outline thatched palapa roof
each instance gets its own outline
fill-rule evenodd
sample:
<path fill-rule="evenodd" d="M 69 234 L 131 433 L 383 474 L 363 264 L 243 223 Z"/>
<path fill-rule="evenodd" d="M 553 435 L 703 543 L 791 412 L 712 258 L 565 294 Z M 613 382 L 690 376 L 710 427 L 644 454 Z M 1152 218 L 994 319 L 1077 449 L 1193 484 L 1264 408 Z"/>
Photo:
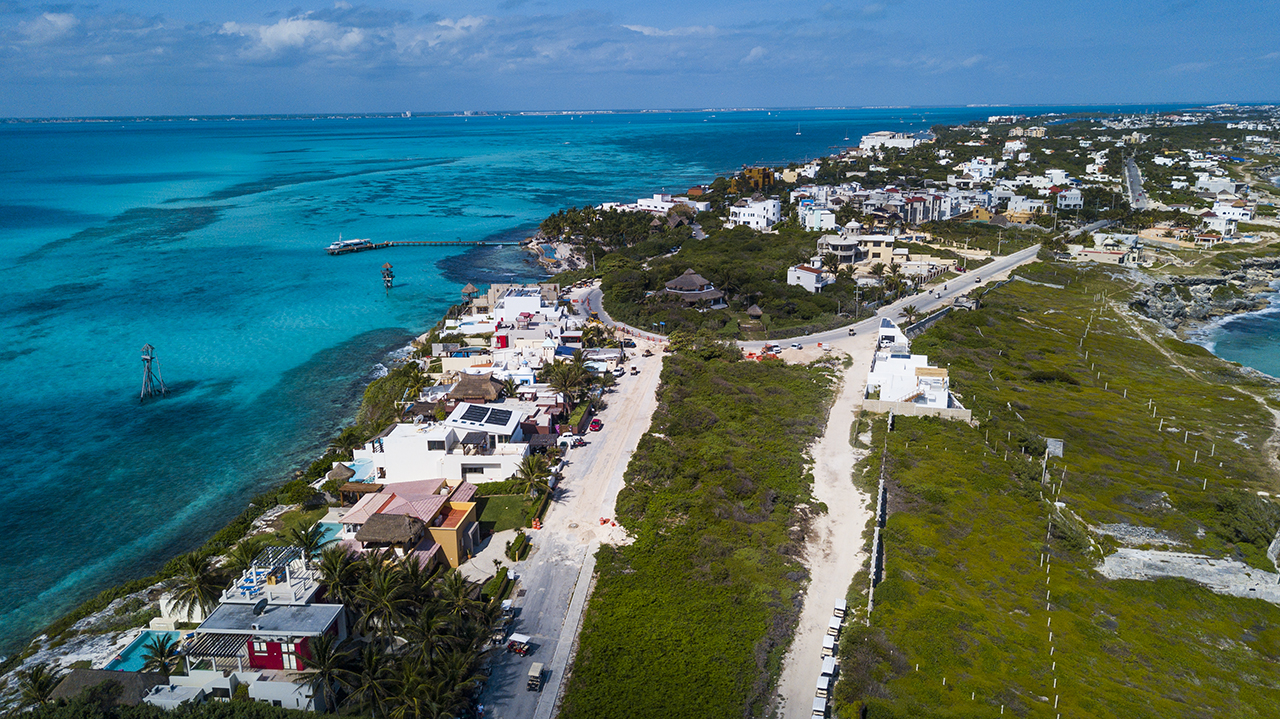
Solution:
<path fill-rule="evenodd" d="M 326 474 L 326 480 L 333 480 L 346 481 L 355 476 L 356 472 L 345 464 L 335 462 L 335 466 Z"/>
<path fill-rule="evenodd" d="M 395 544 L 416 543 L 421 536 L 426 526 L 421 520 L 416 517 L 400 514 L 375 514 L 368 519 L 357 533 L 355 539 L 362 543 Z"/>
<path fill-rule="evenodd" d="M 166 678 L 159 672 L 147 673 L 77 668 L 66 675 L 53 691 L 50 697 L 54 700 L 63 699 L 72 700 L 88 689 L 107 682 L 113 682 L 119 686 L 120 690 L 113 703 L 119 705 L 135 706 L 141 703 L 143 696 L 155 686 L 168 683 Z"/>
<path fill-rule="evenodd" d="M 763 313 L 762 309 L 757 305 L 753 304 L 746 310 L 746 314 L 751 318 L 758 319 L 762 317 Z"/>
<path fill-rule="evenodd" d="M 472 374 L 463 374 L 450 392 L 448 397 L 455 401 L 484 403 L 494 401 L 502 394 L 502 384 L 492 377 L 492 373 L 476 375 Z"/>

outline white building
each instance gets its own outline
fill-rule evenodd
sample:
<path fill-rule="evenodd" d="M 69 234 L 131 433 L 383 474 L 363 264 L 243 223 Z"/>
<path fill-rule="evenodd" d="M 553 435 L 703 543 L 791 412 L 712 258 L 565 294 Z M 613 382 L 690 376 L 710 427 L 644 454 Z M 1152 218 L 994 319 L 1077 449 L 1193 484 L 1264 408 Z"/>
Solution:
<path fill-rule="evenodd" d="M 799 212 L 801 223 L 805 230 L 814 231 L 834 230 L 837 226 L 835 213 L 828 209 L 816 206 L 801 207 Z"/>
<path fill-rule="evenodd" d="M 353 452 L 354 464 L 371 463 L 373 467 L 372 481 L 383 484 L 433 479 L 466 480 L 474 484 L 506 480 L 513 475 L 521 460 L 528 455 L 529 446 L 520 426 L 528 414 L 508 403 L 482 405 L 462 402 L 444 421 L 426 424 L 398 424 L 382 437 L 376 438 Z"/>
<path fill-rule="evenodd" d="M 1057 200 L 1057 208 L 1064 210 L 1083 209 L 1083 197 L 1080 190 L 1072 188 L 1059 193 Z"/>
<path fill-rule="evenodd" d="M 943 409 L 957 407 L 949 391 L 948 370 L 929 366 L 927 355 L 911 355 L 906 337 L 892 320 L 882 317 L 879 332 L 879 347 L 874 356 L 867 380 L 867 395 L 878 393 L 878 399 L 883 402 L 904 403 L 935 409 Z"/>
<path fill-rule="evenodd" d="M 824 287 L 835 282 L 835 276 L 823 270 L 820 262 L 812 262 L 808 265 L 798 265 L 790 267 L 787 274 L 787 284 L 802 287 L 812 293 L 817 293 Z"/>
<path fill-rule="evenodd" d="M 1244 200 L 1226 201 L 1215 201 L 1212 211 L 1216 216 L 1239 222 L 1248 222 L 1254 220 L 1254 207 Z"/>
<path fill-rule="evenodd" d="M 911 149 L 927 141 L 918 135 L 888 131 L 880 131 L 863 136 L 859 144 L 859 149 L 865 151 L 886 148 Z"/>
<path fill-rule="evenodd" d="M 514 324 L 522 315 L 526 317 L 542 316 L 545 322 L 560 322 L 565 316 L 564 309 L 557 305 L 555 292 L 536 286 L 513 286 L 500 293 L 493 306 L 491 317 L 496 323 Z M 487 331 L 493 331 L 492 327 L 486 326 Z"/>
<path fill-rule="evenodd" d="M 767 200 L 740 200 L 731 208 L 726 227 L 735 227 L 739 225 L 745 225 L 762 232 L 768 229 L 781 220 L 781 204 L 779 200 L 769 199 Z"/>

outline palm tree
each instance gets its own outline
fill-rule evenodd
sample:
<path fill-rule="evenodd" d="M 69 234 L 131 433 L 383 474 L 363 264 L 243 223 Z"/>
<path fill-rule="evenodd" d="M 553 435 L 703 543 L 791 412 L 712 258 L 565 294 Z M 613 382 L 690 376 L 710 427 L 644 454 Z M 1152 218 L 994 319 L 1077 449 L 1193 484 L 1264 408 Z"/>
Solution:
<path fill-rule="evenodd" d="M 899 314 L 902 318 L 906 319 L 908 324 L 914 324 L 915 318 L 919 316 L 920 312 L 916 306 L 912 304 L 908 304 L 901 308 Z"/>
<path fill-rule="evenodd" d="M 505 396 L 510 397 L 515 397 L 519 389 L 519 385 L 514 378 L 509 377 L 502 381 L 502 390 Z"/>
<path fill-rule="evenodd" d="M 407 614 L 412 604 L 399 567 L 386 556 L 381 554 L 370 554 L 366 559 L 369 568 L 363 581 L 357 590 L 357 603 L 361 606 L 362 612 L 358 625 L 362 633 L 377 633 L 388 639 Z"/>
<path fill-rule="evenodd" d="M 366 440 L 364 432 L 359 428 L 355 426 L 351 426 L 343 429 L 330 443 L 330 450 L 348 458 L 352 458 L 354 449 L 362 447 Z"/>
<path fill-rule="evenodd" d="M 548 479 L 550 472 L 547 460 L 543 455 L 530 454 L 524 457 L 517 468 L 514 478 L 522 491 L 528 492 L 531 496 L 535 497 L 542 493 L 550 490 Z"/>
<path fill-rule="evenodd" d="M 418 657 L 426 666 L 430 666 L 434 652 L 442 643 L 455 623 L 451 618 L 438 609 L 435 602 L 424 604 L 412 623 L 406 624 L 403 628 L 404 638 L 408 641 L 410 655 Z"/>
<path fill-rule="evenodd" d="M 154 635 L 145 646 L 143 652 L 144 664 L 141 671 L 148 672 L 160 672 L 166 679 L 181 666 L 183 657 L 180 646 L 171 635 L 165 634 Z"/>
<path fill-rule="evenodd" d="M 191 621 L 198 608 L 206 617 L 215 608 L 220 597 L 222 587 L 212 568 L 210 557 L 196 553 L 190 553 L 177 558 L 177 573 L 169 582 L 175 608 L 185 614 L 187 621 Z"/>
<path fill-rule="evenodd" d="M 347 547 L 331 544 L 322 550 L 318 567 L 323 582 L 327 587 L 327 595 L 336 602 L 346 605 L 352 605 L 356 599 L 356 590 L 360 582 L 360 576 L 363 565 Z"/>
<path fill-rule="evenodd" d="M 18 687 L 20 695 L 20 702 L 22 706 L 37 706 L 45 704 L 51 700 L 53 691 L 61 680 L 61 675 L 49 669 L 47 665 L 39 664 L 19 674 Z"/>
<path fill-rule="evenodd" d="M 335 636 L 326 634 L 315 637 L 308 642 L 309 657 L 304 659 L 306 672 L 294 673 L 295 680 L 304 682 L 312 689 L 313 695 L 322 696 L 326 712 L 336 712 L 336 697 L 338 685 L 352 686 L 355 681 L 355 674 L 347 667 L 353 658 L 351 652 L 345 648 L 345 642 L 338 640 Z"/>
<path fill-rule="evenodd" d="M 472 586 L 458 569 L 452 569 L 445 573 L 437 585 L 437 596 L 442 607 L 450 616 L 460 620 L 474 615 L 481 606 L 480 602 L 472 597 Z"/>
<path fill-rule="evenodd" d="M 318 522 L 305 529 L 295 526 L 290 529 L 286 537 L 290 544 L 303 550 L 304 558 L 308 564 L 316 558 L 324 547 L 336 542 L 336 538 L 325 540 L 324 531 Z"/>
<path fill-rule="evenodd" d="M 413 556 L 407 556 L 400 564 L 401 577 L 407 592 L 407 596 L 415 606 L 419 606 L 430 597 L 430 590 L 435 578 L 435 572 L 429 565 L 425 567 Z"/>
<path fill-rule="evenodd" d="M 251 567 L 253 560 L 257 557 L 265 543 L 265 537 L 258 535 L 243 539 L 226 553 L 227 560 L 222 566 L 234 575 L 240 575 Z"/>
<path fill-rule="evenodd" d="M 380 711 L 385 705 L 389 693 L 391 678 L 390 656 L 379 646 L 372 643 L 365 646 L 352 669 L 348 681 L 349 693 L 346 702 L 370 711 L 371 716 L 377 717 Z"/>
<path fill-rule="evenodd" d="M 482 677 L 476 669 L 478 655 L 468 650 L 453 650 L 442 654 L 433 666 L 434 673 L 456 689 L 464 691 L 479 684 Z"/>

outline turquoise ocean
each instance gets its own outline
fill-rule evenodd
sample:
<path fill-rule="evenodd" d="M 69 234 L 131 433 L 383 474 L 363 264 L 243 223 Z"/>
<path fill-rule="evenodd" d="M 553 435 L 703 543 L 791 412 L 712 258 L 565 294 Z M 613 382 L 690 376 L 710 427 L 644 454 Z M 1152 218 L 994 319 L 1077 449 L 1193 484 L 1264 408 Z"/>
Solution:
<path fill-rule="evenodd" d="M 397 248 L 332 258 L 323 249 L 338 237 L 383 240 L 520 238 L 532 233 L 542 218 L 566 206 L 680 191 L 748 164 L 819 158 L 876 130 L 919 130 L 1001 114 L 1134 109 L 1001 107 L 380 118 L 131 118 L 60 122 L 0 122 L 0 412 L 0 463 L 11 468 L 1 481 L 9 519 L 0 565 L 0 648 L 11 650 L 57 616 L 107 586 L 155 572 L 168 558 L 196 547 L 241 510 L 247 499 L 316 457 L 339 426 L 353 415 L 361 390 L 393 352 L 430 327 L 467 282 L 532 281 L 541 274 L 516 247 Z M 170 396 L 140 405 L 140 347 L 155 345 Z M 385 292 L 378 272 L 383 262 L 393 263 L 397 286 Z"/>

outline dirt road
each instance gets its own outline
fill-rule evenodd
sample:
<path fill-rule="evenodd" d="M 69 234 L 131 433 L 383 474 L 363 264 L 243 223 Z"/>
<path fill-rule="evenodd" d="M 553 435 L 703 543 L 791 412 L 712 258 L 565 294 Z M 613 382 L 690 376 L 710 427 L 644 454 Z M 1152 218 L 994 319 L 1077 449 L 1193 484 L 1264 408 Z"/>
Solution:
<path fill-rule="evenodd" d="M 844 373 L 840 392 L 831 410 L 824 435 L 813 447 L 814 498 L 827 505 L 828 512 L 813 519 L 805 547 L 804 561 L 810 572 L 810 581 L 793 642 L 784 662 L 778 688 L 781 716 L 790 719 L 809 719 L 822 660 L 822 640 L 836 602 L 845 597 L 851 580 L 865 559 L 861 535 L 871 518 L 870 496 L 857 489 L 851 479 L 852 467 L 867 454 L 850 446 L 850 432 L 856 412 L 861 407 L 866 378 L 875 349 L 875 333 L 868 333 L 835 343 L 839 349 L 849 353 L 855 362 Z"/>

